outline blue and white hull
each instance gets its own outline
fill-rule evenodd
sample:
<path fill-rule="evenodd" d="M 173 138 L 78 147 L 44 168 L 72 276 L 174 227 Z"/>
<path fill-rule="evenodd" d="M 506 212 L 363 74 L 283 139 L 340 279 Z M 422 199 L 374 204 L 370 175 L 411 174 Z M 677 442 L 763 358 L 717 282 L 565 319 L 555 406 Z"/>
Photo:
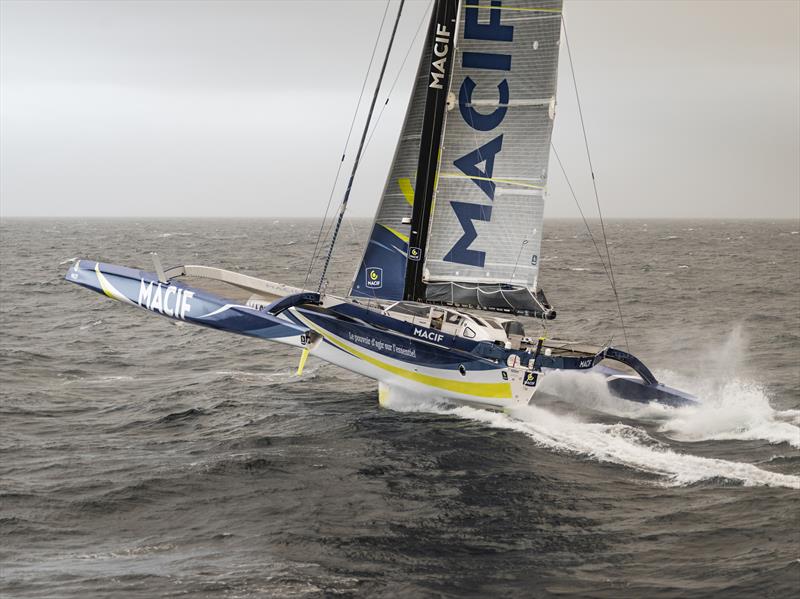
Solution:
<path fill-rule="evenodd" d="M 530 402 L 536 390 L 539 377 L 549 370 L 573 369 L 602 371 L 609 377 L 610 387 L 622 389 L 624 398 L 639 401 L 658 401 L 675 405 L 693 401 L 690 396 L 643 378 L 608 369 L 600 364 L 605 358 L 615 359 L 635 368 L 640 365 L 646 379 L 650 372 L 634 357 L 612 348 L 604 348 L 594 353 L 560 355 L 525 349 L 511 350 L 490 342 L 465 339 L 430 327 L 399 320 L 379 310 L 340 298 L 299 291 L 267 302 L 233 301 L 156 273 L 79 259 L 67 272 L 65 279 L 116 300 L 172 319 L 285 344 L 303 349 L 303 363 L 308 354 L 380 382 L 380 398 L 396 392 L 500 409 Z M 214 269 L 220 276 L 219 280 L 230 283 L 232 278 L 249 279 L 244 284 L 237 279 L 232 284 L 248 290 L 260 290 L 257 280 Z"/>

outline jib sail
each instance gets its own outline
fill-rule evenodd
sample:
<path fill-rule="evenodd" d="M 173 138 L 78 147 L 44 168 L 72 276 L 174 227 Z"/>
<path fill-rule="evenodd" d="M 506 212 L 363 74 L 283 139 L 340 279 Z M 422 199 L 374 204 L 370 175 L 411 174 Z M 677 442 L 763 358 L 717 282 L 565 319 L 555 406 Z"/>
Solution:
<path fill-rule="evenodd" d="M 427 157 L 433 147 L 436 152 L 441 138 L 441 124 L 438 135 L 434 134 L 435 122 L 444 120 L 443 108 L 448 92 L 446 75 L 449 61 L 443 63 L 437 55 L 442 53 L 442 26 L 450 30 L 449 37 L 451 46 L 457 0 L 439 0 L 434 6 L 413 90 L 393 160 L 365 251 L 351 287 L 350 296 L 400 300 L 404 298 L 407 264 L 416 264 L 420 257 L 418 247 L 421 243 L 415 240 L 409 252 L 409 238 L 417 239 L 419 227 L 412 227 L 412 219 L 425 203 L 425 195 L 432 196 L 435 164 L 429 169 L 422 156 Z"/>

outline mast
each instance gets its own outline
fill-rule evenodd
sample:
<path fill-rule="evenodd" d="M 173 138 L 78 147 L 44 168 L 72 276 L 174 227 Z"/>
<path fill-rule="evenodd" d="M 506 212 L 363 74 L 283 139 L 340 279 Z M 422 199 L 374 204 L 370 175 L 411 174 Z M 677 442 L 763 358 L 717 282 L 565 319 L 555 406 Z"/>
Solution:
<path fill-rule="evenodd" d="M 454 49 L 457 32 L 455 26 L 459 0 L 437 0 L 431 25 L 434 44 L 425 107 L 425 113 L 420 145 L 411 226 L 408 244 L 404 300 L 425 302 L 425 284 L 422 280 L 425 248 L 428 236 L 434 196 L 437 165 L 438 165 L 453 59 Z"/>
<path fill-rule="evenodd" d="M 365 143 L 371 119 L 393 44 L 405 0 L 400 0 L 397 16 L 394 24 L 387 49 L 375 89 L 356 156 L 352 168 L 348 183 L 337 217 L 336 223 L 322 270 L 317 291 L 321 293 L 334 248 L 343 219 L 353 184 L 355 175 L 359 165 L 361 156 Z"/>

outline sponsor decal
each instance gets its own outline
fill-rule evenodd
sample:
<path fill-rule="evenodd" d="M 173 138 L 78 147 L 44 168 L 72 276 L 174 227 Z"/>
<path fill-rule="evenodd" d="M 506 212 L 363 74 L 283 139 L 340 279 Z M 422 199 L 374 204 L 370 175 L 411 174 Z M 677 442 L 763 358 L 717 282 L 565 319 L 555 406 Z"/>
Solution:
<path fill-rule="evenodd" d="M 586 368 L 591 368 L 593 360 L 591 359 L 581 359 L 579 363 L 579 368 L 585 369 Z"/>
<path fill-rule="evenodd" d="M 500 0 L 492 0 L 491 6 L 466 5 L 464 22 L 464 38 L 498 43 L 494 52 L 480 52 L 464 51 L 461 56 L 463 70 L 481 81 L 481 75 L 488 70 L 500 73 L 511 71 L 512 55 L 503 52 L 503 43 L 513 42 L 514 26 L 500 23 L 503 11 Z M 483 205 L 452 200 L 450 204 L 464 232 L 442 259 L 446 261 L 480 267 L 485 264 L 485 252 L 468 248 L 478 235 L 473 221 L 490 221 L 492 214 L 491 205 Z M 498 104 L 493 112 L 486 114 L 478 111 L 472 103 L 473 92 L 479 87 L 470 75 L 466 75 L 460 85 L 458 96 L 459 111 L 465 123 L 477 132 L 490 132 L 500 126 L 506 115 L 511 97 L 508 81 L 505 77 L 497 84 Z M 501 134 L 454 161 L 454 166 L 467 176 L 481 190 L 488 200 L 494 201 L 495 183 L 492 179 L 495 162 L 499 157 L 502 149 L 503 135 Z M 486 94 L 489 90 L 479 90 L 478 95 Z M 488 9 L 488 22 L 486 22 L 486 9 Z"/>
<path fill-rule="evenodd" d="M 443 83 L 446 71 L 446 66 L 449 50 L 451 33 L 447 30 L 446 26 L 437 23 L 435 41 L 433 49 L 433 60 L 431 66 L 431 81 L 428 87 L 436 89 L 443 89 Z"/>
<path fill-rule="evenodd" d="M 417 247 L 413 247 L 409 248 L 409 259 L 415 261 L 419 261 L 421 256 L 421 248 Z"/>
<path fill-rule="evenodd" d="M 416 350 L 412 347 L 406 347 L 400 346 L 393 342 L 385 341 L 374 337 L 351 332 L 348 332 L 348 340 L 366 348 L 373 349 L 383 354 L 400 356 L 404 358 L 416 359 Z"/>
<path fill-rule="evenodd" d="M 183 319 L 191 309 L 190 299 L 194 296 L 194 292 L 171 285 L 164 286 L 160 283 L 140 281 L 140 287 L 138 299 L 138 305 L 155 312 L 175 318 Z"/>
<path fill-rule="evenodd" d="M 367 288 L 374 289 L 378 289 L 382 287 L 382 281 L 383 269 L 376 267 L 368 267 L 366 270 L 366 280 L 365 284 Z"/>
<path fill-rule="evenodd" d="M 533 387 L 536 386 L 538 379 L 538 373 L 533 372 L 529 370 L 525 375 L 523 382 L 524 385 Z"/>
<path fill-rule="evenodd" d="M 444 337 L 444 335 L 433 330 L 415 327 L 413 333 L 413 335 L 424 339 L 438 343 L 441 343 Z"/>

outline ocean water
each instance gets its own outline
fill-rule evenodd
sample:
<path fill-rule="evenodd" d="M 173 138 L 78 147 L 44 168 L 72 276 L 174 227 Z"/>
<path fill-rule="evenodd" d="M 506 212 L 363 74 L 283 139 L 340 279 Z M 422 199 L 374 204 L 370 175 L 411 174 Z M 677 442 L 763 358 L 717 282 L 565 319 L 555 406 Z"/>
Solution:
<path fill-rule="evenodd" d="M 402 397 L 380 409 L 374 383 L 311 358 L 302 377 L 293 376 L 299 354 L 285 347 L 180 324 L 114 302 L 61 280 L 73 257 L 151 268 L 148 252 L 158 250 L 165 264 L 207 263 L 290 284 L 303 284 L 319 221 L 255 220 L 3 220 L 0 231 L 0 597 L 153 597 L 158 596 L 301 597 L 791 597 L 800 586 L 800 222 L 612 221 L 607 226 L 631 349 L 667 383 L 700 395 L 703 404 L 682 410 L 638 405 L 611 398 L 597 379 L 567 375 L 546 377 L 533 405 L 504 414 Z M 560 314 L 546 334 L 622 345 L 613 297 L 593 245 L 580 221 L 547 221 L 540 282 Z M 346 224 L 331 276 L 333 291 L 347 289 L 369 223 Z M 539 334 L 538 323 L 527 322 L 529 333 Z"/>

